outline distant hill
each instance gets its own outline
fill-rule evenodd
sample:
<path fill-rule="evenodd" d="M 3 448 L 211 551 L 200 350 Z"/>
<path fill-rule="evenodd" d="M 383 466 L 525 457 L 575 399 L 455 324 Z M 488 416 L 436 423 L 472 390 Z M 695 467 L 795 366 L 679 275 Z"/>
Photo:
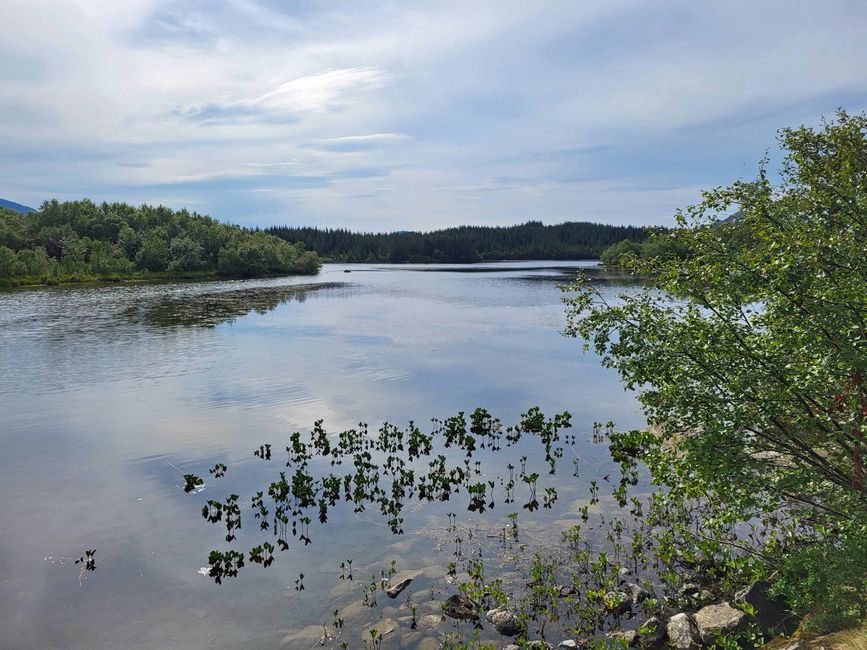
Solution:
<path fill-rule="evenodd" d="M 0 198 L 0 207 L 5 208 L 11 209 L 19 212 L 26 213 L 34 212 L 36 209 L 26 206 L 7 200 Z"/>
<path fill-rule="evenodd" d="M 609 246 L 625 239 L 641 243 L 648 235 L 646 229 L 633 226 L 616 226 L 584 222 L 570 222 L 554 225 L 544 225 L 538 221 L 531 221 L 520 225 L 500 227 L 464 226 L 424 233 L 409 231 L 386 233 L 359 233 L 341 229 L 328 229 L 285 227 L 274 227 L 265 230 L 291 243 L 303 242 L 307 248 L 334 261 L 349 262 L 475 262 L 486 260 L 559 259 L 595 259 Z"/>

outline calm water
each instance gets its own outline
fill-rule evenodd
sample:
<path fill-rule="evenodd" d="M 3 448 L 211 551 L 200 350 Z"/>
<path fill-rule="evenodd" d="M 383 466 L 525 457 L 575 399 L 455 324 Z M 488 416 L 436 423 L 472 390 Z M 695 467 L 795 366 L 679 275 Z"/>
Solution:
<path fill-rule="evenodd" d="M 408 612 L 398 606 L 405 595 L 433 590 L 443 599 L 453 592 L 442 576 L 453 549 L 437 546 L 437 532 L 450 510 L 482 529 L 501 524 L 509 506 L 471 519 L 465 501 L 417 507 L 407 514 L 407 534 L 393 538 L 375 511 L 357 515 L 340 508 L 325 526 L 311 524 L 312 546 L 294 545 L 268 569 L 252 566 L 220 586 L 198 573 L 212 548 L 227 548 L 224 529 L 206 524 L 198 514 L 204 501 L 237 492 L 246 509 L 239 550 L 257 542 L 248 508 L 250 494 L 275 479 L 288 432 L 308 430 L 321 417 L 331 432 L 364 422 L 422 423 L 482 405 L 508 423 L 534 404 L 547 413 L 569 410 L 580 442 L 595 422 L 613 419 L 622 427 L 641 424 L 636 401 L 576 341 L 560 336 L 565 318 L 557 283 L 568 279 L 582 263 L 499 263 L 468 267 L 327 265 L 316 278 L 53 289 L 0 293 L 0 648 L 162 648 L 312 647 L 338 607 L 348 620 L 342 637 L 358 648 L 362 627 L 384 616 L 402 623 Z M 427 569 L 398 602 L 382 597 L 375 611 L 358 608 L 361 585 L 339 580 L 339 561 L 350 557 L 365 580 L 394 559 L 398 569 Z M 581 442 L 571 451 L 585 466 L 580 479 L 558 473 L 562 495 L 555 509 L 528 518 L 528 529 L 552 530 L 570 520 L 606 450 Z M 388 637 L 386 646 L 411 646 L 448 628 Z M 203 475 L 209 483 L 201 494 L 184 494 L 182 472 Z M 98 570 L 82 576 L 72 559 L 95 547 Z M 252 458 L 252 451 L 266 441 L 275 445 L 275 463 Z M 211 481 L 206 470 L 219 461 L 230 466 L 225 479 Z M 427 599 L 418 614 L 438 611 L 438 600 Z M 299 572 L 305 572 L 304 592 L 293 588 Z"/>

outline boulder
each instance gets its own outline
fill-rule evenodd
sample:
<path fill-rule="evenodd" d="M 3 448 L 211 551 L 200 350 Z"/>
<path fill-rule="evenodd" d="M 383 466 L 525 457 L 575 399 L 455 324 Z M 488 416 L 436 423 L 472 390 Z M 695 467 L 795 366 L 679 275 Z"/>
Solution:
<path fill-rule="evenodd" d="M 618 631 L 611 631 L 606 633 L 606 637 L 610 640 L 616 643 L 621 644 L 625 643 L 628 648 L 636 645 L 638 640 L 638 632 L 634 630 L 620 630 Z"/>
<path fill-rule="evenodd" d="M 461 620 L 470 620 L 477 621 L 479 617 L 479 607 L 471 598 L 456 594 L 448 598 L 443 604 L 443 613 L 451 618 Z"/>
<path fill-rule="evenodd" d="M 516 636 L 521 632 L 522 628 L 516 615 L 507 609 L 503 608 L 497 608 L 487 612 L 486 616 L 486 620 L 494 626 L 498 633 L 507 636 Z"/>
<path fill-rule="evenodd" d="M 684 613 L 678 613 L 670 618 L 667 623 L 666 630 L 670 643 L 678 650 L 686 650 L 693 645 L 696 636 L 693 623 L 688 614 Z"/>
<path fill-rule="evenodd" d="M 694 614 L 694 619 L 699 635 L 703 643 L 710 643 L 720 634 L 734 632 L 742 628 L 746 620 L 746 614 L 742 611 L 731 606 L 728 602 L 704 607 Z"/>

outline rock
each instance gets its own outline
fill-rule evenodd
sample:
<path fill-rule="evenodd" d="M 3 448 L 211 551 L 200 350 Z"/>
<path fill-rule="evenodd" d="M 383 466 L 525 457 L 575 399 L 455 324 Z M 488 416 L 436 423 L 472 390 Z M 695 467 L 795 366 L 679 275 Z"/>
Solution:
<path fill-rule="evenodd" d="M 790 634 L 797 626 L 797 620 L 786 607 L 782 599 L 769 597 L 770 582 L 760 581 L 735 594 L 735 601 L 749 604 L 756 612 L 755 619 L 762 631 L 768 634 Z"/>
<path fill-rule="evenodd" d="M 387 618 L 366 629 L 362 634 L 362 640 L 366 642 L 373 638 L 372 631 L 375 631 L 375 637 L 383 637 L 393 632 L 397 628 L 397 623 L 392 619 Z"/>
<path fill-rule="evenodd" d="M 420 640 L 416 646 L 416 650 L 439 650 L 439 644 L 437 640 L 433 638 L 429 637 L 425 637 Z"/>
<path fill-rule="evenodd" d="M 673 646 L 679 650 L 686 650 L 692 646 L 695 639 L 695 633 L 693 628 L 693 624 L 688 614 L 684 613 L 680 613 L 671 617 L 667 624 L 666 629 L 669 640 Z"/>
<path fill-rule="evenodd" d="M 623 577 L 627 576 L 631 574 L 631 572 L 628 568 L 624 567 L 622 567 L 619 571 L 619 576 Z"/>
<path fill-rule="evenodd" d="M 389 587 L 386 591 L 387 597 L 394 599 L 412 582 L 412 578 L 406 578 Z"/>
<path fill-rule="evenodd" d="M 575 595 L 577 595 L 577 590 L 573 586 L 569 585 L 559 585 L 558 589 L 560 597 L 565 597 Z"/>
<path fill-rule="evenodd" d="M 639 644 L 643 647 L 652 647 L 664 640 L 666 633 L 665 628 L 660 620 L 655 616 L 647 619 L 639 630 Z"/>
<path fill-rule="evenodd" d="M 607 608 L 612 611 L 621 614 L 630 610 L 632 603 L 632 599 L 625 592 L 619 591 L 613 591 L 605 594 L 604 600 Z"/>
<path fill-rule="evenodd" d="M 637 644 L 638 634 L 635 630 L 621 630 L 619 631 L 613 631 L 606 633 L 606 637 L 616 643 L 625 643 L 627 647 L 631 647 Z"/>
<path fill-rule="evenodd" d="M 570 640 L 563 640 L 558 644 L 557 648 L 566 648 L 575 649 L 579 648 L 578 643 L 574 640 L 568 639 Z"/>
<path fill-rule="evenodd" d="M 460 620 L 470 620 L 477 621 L 479 617 L 478 606 L 474 601 L 464 596 L 456 594 L 447 599 L 443 604 L 443 612 L 449 617 Z"/>
<path fill-rule="evenodd" d="M 708 643 L 721 634 L 736 631 L 741 628 L 746 619 L 746 614 L 742 611 L 732 607 L 727 601 L 720 604 L 703 607 L 693 616 L 701 639 L 704 643 Z"/>
<path fill-rule="evenodd" d="M 323 625 L 309 625 L 302 629 L 289 632 L 282 638 L 280 646 L 285 646 L 294 644 L 308 646 L 313 642 L 318 642 L 323 637 Z"/>
<path fill-rule="evenodd" d="M 632 603 L 637 604 L 651 597 L 652 593 L 647 589 L 641 585 L 636 583 L 626 583 L 626 587 L 631 596 Z"/>
<path fill-rule="evenodd" d="M 507 636 L 515 636 L 520 633 L 522 629 L 516 615 L 507 609 L 503 608 L 497 608 L 487 612 L 486 616 L 486 620 L 491 623 L 500 634 Z"/>
<path fill-rule="evenodd" d="M 435 629 L 441 624 L 443 620 L 441 616 L 429 614 L 430 615 L 425 615 L 418 619 L 418 626 L 423 629 Z"/>
<path fill-rule="evenodd" d="M 683 596 L 693 598 L 697 596 L 701 590 L 700 586 L 694 583 L 686 583 L 681 586 L 680 593 Z"/>

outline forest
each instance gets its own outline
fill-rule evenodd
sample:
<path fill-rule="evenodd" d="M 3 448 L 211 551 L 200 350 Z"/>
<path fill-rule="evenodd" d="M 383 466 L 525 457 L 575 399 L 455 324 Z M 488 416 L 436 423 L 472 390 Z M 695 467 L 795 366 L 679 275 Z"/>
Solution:
<path fill-rule="evenodd" d="M 503 227 L 463 226 L 426 232 L 358 233 L 343 229 L 323 229 L 304 227 L 273 227 L 264 231 L 293 244 L 301 242 L 324 257 L 337 262 L 451 262 L 464 263 L 494 260 L 597 259 L 606 248 L 623 240 L 642 242 L 649 236 L 645 228 L 633 226 L 617 226 L 585 222 L 570 222 L 554 225 L 544 225 L 539 221 L 529 221 L 523 224 Z"/>
<path fill-rule="evenodd" d="M 144 205 L 137 207 L 123 203 L 97 203 L 87 200 L 63 202 L 52 200 L 43 203 L 39 210 L 28 214 L 0 208 L 0 285 L 45 284 L 80 281 L 136 278 L 229 277 L 255 277 L 284 274 L 316 274 L 321 264 L 316 254 L 271 235 L 221 223 L 207 216 L 180 210 Z"/>

